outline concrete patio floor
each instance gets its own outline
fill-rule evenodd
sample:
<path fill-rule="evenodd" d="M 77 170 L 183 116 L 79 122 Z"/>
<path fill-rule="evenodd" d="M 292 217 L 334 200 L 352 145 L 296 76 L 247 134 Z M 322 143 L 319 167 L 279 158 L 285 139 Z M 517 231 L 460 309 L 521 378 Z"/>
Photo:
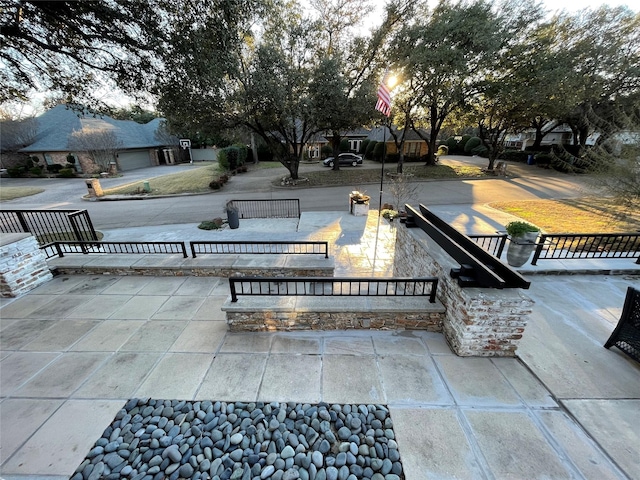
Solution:
<path fill-rule="evenodd" d="M 441 334 L 410 331 L 395 332 L 343 331 L 261 334 L 229 334 L 221 307 L 229 292 L 226 279 L 206 277 L 59 276 L 18 299 L 0 301 L 0 472 L 3 479 L 35 478 L 52 479 L 68 478 L 127 400 L 134 397 L 234 401 L 277 401 L 384 404 L 389 406 L 406 479 L 521 479 L 546 478 L 639 479 L 640 471 L 638 456 L 640 413 L 640 366 L 616 349 L 607 350 L 602 347 L 619 319 L 627 285 L 640 286 L 639 275 L 534 275 L 528 292 L 536 304 L 516 358 L 463 358 L 453 355 Z M 215 233 L 245 239 L 292 238 L 329 239 L 336 262 L 336 275 L 389 275 L 393 254 L 393 226 L 383 223 L 376 237 L 377 217 L 317 215 L 302 219 L 296 228 L 271 220 L 266 224 L 241 222 L 241 229 Z M 198 239 L 212 233 L 165 226 L 149 235 Z M 141 231 L 105 231 L 105 240 L 140 238 Z M 610 268 L 639 268 L 630 260 L 612 260 Z M 577 261 L 570 266 L 579 272 L 586 266 Z"/>

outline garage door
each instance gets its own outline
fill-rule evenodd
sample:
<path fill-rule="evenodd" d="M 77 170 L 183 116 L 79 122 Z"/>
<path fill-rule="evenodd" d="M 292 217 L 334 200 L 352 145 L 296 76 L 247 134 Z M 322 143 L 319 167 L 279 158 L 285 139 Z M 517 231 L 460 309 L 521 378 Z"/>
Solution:
<path fill-rule="evenodd" d="M 153 166 L 151 162 L 150 156 L 148 150 L 144 150 L 140 151 L 119 152 L 118 157 L 118 161 L 120 170 L 126 171 Z"/>

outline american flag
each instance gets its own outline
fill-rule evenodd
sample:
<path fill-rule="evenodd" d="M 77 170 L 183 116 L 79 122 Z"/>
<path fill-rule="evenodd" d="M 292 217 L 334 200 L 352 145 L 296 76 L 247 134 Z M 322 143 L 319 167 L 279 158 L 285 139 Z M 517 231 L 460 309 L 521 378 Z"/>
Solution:
<path fill-rule="evenodd" d="M 388 72 L 386 72 L 379 86 L 377 94 L 378 99 L 376 103 L 375 109 L 380 112 L 385 116 L 389 117 L 391 112 L 391 100 L 389 88 L 387 87 L 386 83 L 388 75 Z"/>

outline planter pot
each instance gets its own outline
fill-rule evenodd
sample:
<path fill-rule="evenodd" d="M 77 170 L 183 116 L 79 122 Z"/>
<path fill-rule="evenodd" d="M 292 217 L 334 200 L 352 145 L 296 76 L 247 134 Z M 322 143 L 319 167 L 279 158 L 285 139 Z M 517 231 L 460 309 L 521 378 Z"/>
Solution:
<path fill-rule="evenodd" d="M 539 232 L 528 232 L 522 236 L 512 237 L 507 250 L 507 261 L 510 266 L 519 267 L 526 263 L 536 247 L 535 243 L 538 236 Z"/>
<path fill-rule="evenodd" d="M 233 210 L 227 209 L 226 214 L 227 212 L 227 216 L 229 227 L 232 229 L 237 229 L 239 226 L 239 214 L 238 210 Z"/>

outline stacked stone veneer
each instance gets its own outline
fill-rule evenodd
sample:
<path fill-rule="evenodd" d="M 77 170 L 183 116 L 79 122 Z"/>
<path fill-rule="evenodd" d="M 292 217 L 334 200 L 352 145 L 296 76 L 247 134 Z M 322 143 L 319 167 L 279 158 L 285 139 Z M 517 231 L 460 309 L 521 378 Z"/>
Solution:
<path fill-rule="evenodd" d="M 354 329 L 389 330 L 405 329 L 441 332 L 445 313 L 441 302 L 429 303 L 426 298 L 418 297 L 340 297 L 330 296 L 308 297 L 266 297 L 242 296 L 236 302 L 226 301 L 222 308 L 225 312 L 230 331 L 235 332 L 243 331 L 253 332 L 315 330 L 350 330 Z M 273 304 L 270 309 L 267 304 Z"/>
<path fill-rule="evenodd" d="M 40 250 L 36 239 L 30 234 L 3 234 L 0 243 L 0 297 L 16 297 L 29 291 L 52 278 L 44 253 Z"/>
<path fill-rule="evenodd" d="M 410 229 L 403 226 L 397 229 L 394 263 L 394 276 L 435 276 L 439 277 L 438 298 L 447 310 L 443 325 L 443 332 L 449 344 L 455 353 L 461 356 L 515 356 L 516 349 L 524 331 L 534 302 L 519 289 L 460 288 L 456 279 L 450 277 L 450 269 L 460 267 L 441 247 L 419 228 Z"/>

